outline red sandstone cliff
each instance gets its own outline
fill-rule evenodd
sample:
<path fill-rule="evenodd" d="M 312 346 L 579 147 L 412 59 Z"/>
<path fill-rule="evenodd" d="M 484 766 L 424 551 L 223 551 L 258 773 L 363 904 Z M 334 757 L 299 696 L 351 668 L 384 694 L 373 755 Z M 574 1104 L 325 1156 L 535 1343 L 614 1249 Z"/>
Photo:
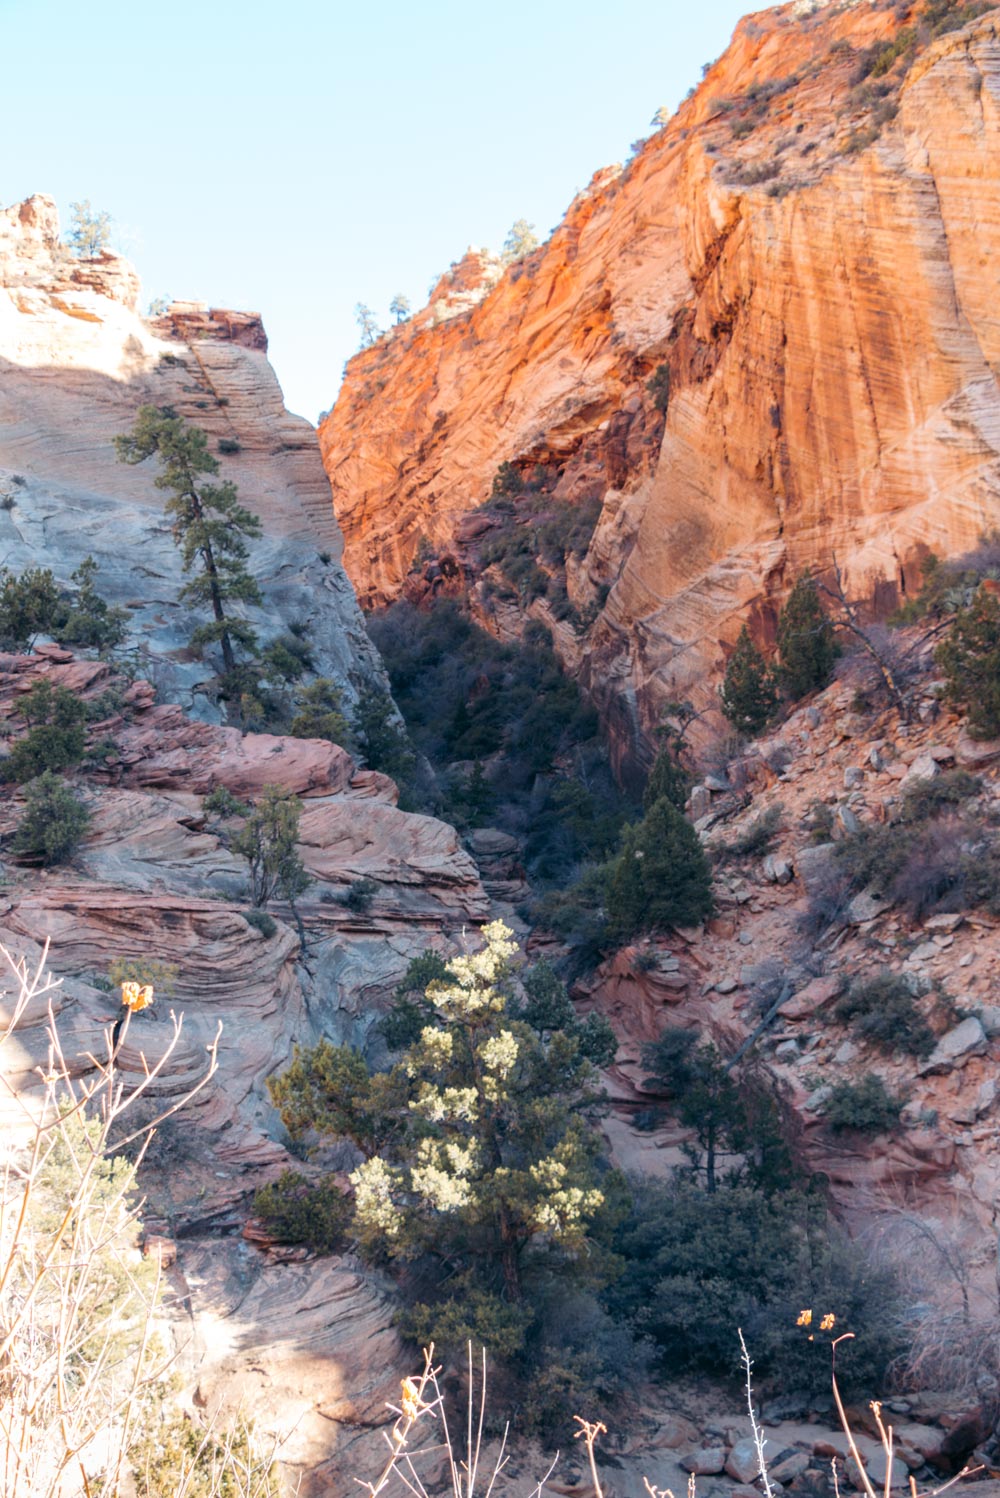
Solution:
<path fill-rule="evenodd" d="M 665 697 L 702 692 L 748 610 L 763 624 L 798 569 L 839 560 L 853 594 L 869 595 L 880 578 L 911 586 L 923 550 L 960 551 L 1000 516 L 1000 315 L 995 268 L 1000 245 L 1000 9 L 937 37 L 921 19 L 924 6 L 798 3 L 748 18 L 697 91 L 624 169 L 599 173 L 546 244 L 502 275 L 470 254 L 418 316 L 351 361 L 342 393 L 320 433 L 351 580 L 367 606 L 397 598 L 421 540 L 453 552 L 460 520 L 485 500 L 500 462 L 556 464 L 556 497 L 599 496 L 603 510 L 586 559 L 569 577 L 570 600 L 593 619 L 586 630 L 560 626 L 559 647 L 626 732 L 651 725 Z M 672 389 L 666 419 L 655 409 L 646 382 L 666 362 Z M 913 24 L 920 38 L 897 62 L 884 50 Z M 952 6 L 951 23 L 975 8 Z"/>

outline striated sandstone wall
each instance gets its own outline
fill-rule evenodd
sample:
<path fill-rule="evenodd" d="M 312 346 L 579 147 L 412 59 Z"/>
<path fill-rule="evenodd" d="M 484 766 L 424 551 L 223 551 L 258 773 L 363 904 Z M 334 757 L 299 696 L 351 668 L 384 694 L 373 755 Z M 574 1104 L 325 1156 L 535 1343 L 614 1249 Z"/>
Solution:
<path fill-rule="evenodd" d="M 696 93 L 625 169 L 600 172 L 546 244 L 494 285 L 485 277 L 477 304 L 438 302 L 351 362 L 339 401 L 319 433 L 345 543 L 345 564 L 364 604 L 379 605 L 398 597 L 422 536 L 444 552 L 462 543 L 461 518 L 485 499 L 499 462 L 555 462 L 563 468 L 558 494 L 600 493 L 604 509 L 587 558 L 571 580 L 572 600 L 586 607 L 603 583 L 611 592 L 595 623 L 563 652 L 603 705 L 623 756 L 637 749 L 665 698 L 683 694 L 710 701 L 712 680 L 745 616 L 762 632 L 799 569 L 838 561 L 855 596 L 871 596 L 878 581 L 911 588 L 924 551 L 959 552 L 1000 516 L 1000 318 L 991 268 L 1000 252 L 1000 10 L 929 43 L 899 86 L 899 68 L 885 79 L 899 112 L 880 126 L 856 85 L 864 49 L 896 35 L 897 12 L 866 4 L 779 8 L 748 18 Z M 654 409 L 645 382 L 662 362 L 670 366 L 671 398 L 665 422 Z"/>

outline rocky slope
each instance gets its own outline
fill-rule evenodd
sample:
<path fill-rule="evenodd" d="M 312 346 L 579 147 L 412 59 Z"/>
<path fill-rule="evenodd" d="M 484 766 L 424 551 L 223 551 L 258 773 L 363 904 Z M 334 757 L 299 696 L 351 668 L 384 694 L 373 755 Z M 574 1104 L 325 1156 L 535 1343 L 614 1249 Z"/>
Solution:
<path fill-rule="evenodd" d="M 477 578 L 469 541 L 490 526 L 469 515 L 485 501 L 500 463 L 551 469 L 553 500 L 600 500 L 600 518 L 583 563 L 569 568 L 568 595 L 581 620 L 556 628 L 558 646 L 604 708 L 622 759 L 647 753 L 642 737 L 672 696 L 711 700 L 713 678 L 745 617 L 762 636 L 798 570 L 839 562 L 852 595 L 882 604 L 912 586 L 925 550 L 956 553 L 996 520 L 1000 495 L 1000 325 L 989 272 L 1000 227 L 1000 18 L 994 9 L 936 37 L 923 6 L 843 2 L 786 5 L 748 17 L 695 93 L 625 166 L 598 173 L 545 245 L 502 274 L 470 253 L 421 313 L 351 361 L 339 400 L 319 432 L 351 578 L 366 606 L 396 599 L 429 551 L 438 555 L 435 576 Z M 648 382 L 664 366 L 670 394 L 664 417 Z M 935 8 L 952 25 L 981 7 L 955 5 Z"/>

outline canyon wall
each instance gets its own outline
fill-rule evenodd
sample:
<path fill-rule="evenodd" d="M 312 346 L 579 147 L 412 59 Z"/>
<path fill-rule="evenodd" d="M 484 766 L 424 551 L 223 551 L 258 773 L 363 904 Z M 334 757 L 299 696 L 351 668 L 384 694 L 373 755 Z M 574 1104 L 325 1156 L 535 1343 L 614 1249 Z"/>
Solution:
<path fill-rule="evenodd" d="M 255 1189 L 287 1168 L 312 1169 L 292 1157 L 265 1084 L 301 1044 L 324 1038 L 382 1054 L 375 1023 L 411 958 L 431 947 L 451 954 L 490 909 L 474 863 L 451 826 L 398 808 L 395 785 L 336 744 L 226 727 L 212 687 L 217 666 L 190 650 L 191 609 L 177 600 L 185 580 L 153 462 L 130 468 L 116 461 L 113 437 L 129 429 L 141 404 L 168 405 L 207 431 L 222 472 L 264 524 L 249 560 L 264 598 L 249 614 L 263 641 L 301 623 L 317 672 L 336 681 L 347 707 L 365 682 L 386 682 L 340 559 L 341 541 L 313 428 L 285 411 L 259 316 L 177 302 L 157 320 L 140 317 L 135 271 L 114 254 L 79 262 L 61 246 L 54 203 L 36 196 L 0 213 L 0 563 L 12 571 L 48 566 L 62 585 L 88 554 L 98 563 L 98 592 L 129 611 L 128 638 L 114 662 L 89 659 L 41 638 L 30 655 L 0 654 L 0 758 L 24 725 L 17 702 L 40 679 L 102 705 L 89 734 L 94 758 L 69 776 L 91 819 L 73 859 L 46 870 L 16 857 L 11 836 L 25 816 L 21 790 L 8 784 L 0 800 L 0 944 L 15 960 L 46 961 L 60 986 L 51 1001 L 70 1075 L 89 1086 L 122 1007 L 108 970 L 117 958 L 154 966 L 157 1001 L 130 1026 L 115 1055 L 116 1078 L 128 1093 L 169 1052 L 138 1123 L 178 1101 L 204 1074 L 217 1039 L 219 1072 L 190 1105 L 160 1126 L 140 1177 L 147 1233 L 176 1242 L 167 1295 L 185 1398 L 228 1415 L 250 1410 L 303 1495 L 331 1492 L 329 1468 L 375 1471 L 383 1445 L 380 1428 L 407 1363 L 391 1321 L 388 1287 L 344 1255 L 320 1265 L 283 1264 L 243 1239 Z M 299 853 L 310 881 L 295 908 L 272 901 L 270 918 L 250 908 L 246 860 L 230 852 L 202 802 L 213 788 L 254 799 L 269 783 L 302 798 Z M 32 1004 L 0 1051 L 0 1135 L 14 1141 L 50 1064 L 46 1003 Z M 13 975 L 0 955 L 0 1032 L 9 1018 Z M 343 898 L 362 879 L 368 892 L 358 908 Z M 172 1052 L 175 1013 L 183 1026 Z"/>
<path fill-rule="evenodd" d="M 926 550 L 956 554 L 1000 516 L 1000 318 L 991 268 L 1000 249 L 1000 12 L 993 10 L 895 60 L 888 49 L 914 16 L 865 1 L 780 7 L 745 19 L 698 89 L 625 166 L 598 173 L 545 245 L 503 272 L 470 252 L 421 313 L 351 360 L 338 402 L 319 433 L 345 543 L 345 565 L 364 605 L 381 606 L 402 594 L 421 547 L 462 559 L 470 512 L 485 502 L 500 463 L 557 465 L 556 498 L 600 497 L 602 514 L 585 560 L 569 576 L 570 600 L 590 614 L 586 628 L 556 630 L 557 647 L 604 708 L 623 754 L 656 722 L 663 701 L 685 695 L 708 705 L 726 650 L 746 617 L 762 635 L 799 570 L 839 563 L 850 593 L 883 602 L 914 586 Z M 671 393 L 664 417 L 647 386 L 665 364 Z"/>
<path fill-rule="evenodd" d="M 194 660 L 185 645 L 191 629 L 189 611 L 176 600 L 185 577 L 163 508 L 166 495 L 154 487 L 156 460 L 132 468 L 117 462 L 113 438 L 129 429 L 141 404 L 168 405 L 207 432 L 223 478 L 236 482 L 242 503 L 262 518 L 264 538 L 254 545 L 253 566 L 264 596 L 264 607 L 249 615 L 265 641 L 294 621 L 307 626 L 317 663 L 352 702 L 362 681 L 383 678 L 340 561 L 342 546 L 312 426 L 285 410 L 278 382 L 266 358 L 267 341 L 259 316 L 177 302 L 157 320 L 139 316 L 139 280 L 129 263 L 106 251 L 97 261 L 76 261 L 60 243 L 57 212 L 51 199 L 39 195 L 0 213 L 0 559 L 13 571 L 42 562 L 64 583 L 88 553 L 99 563 L 98 588 L 110 601 L 128 606 L 143 670 L 173 701 L 218 722 L 219 710 L 202 690 L 215 673 L 210 663 Z"/>

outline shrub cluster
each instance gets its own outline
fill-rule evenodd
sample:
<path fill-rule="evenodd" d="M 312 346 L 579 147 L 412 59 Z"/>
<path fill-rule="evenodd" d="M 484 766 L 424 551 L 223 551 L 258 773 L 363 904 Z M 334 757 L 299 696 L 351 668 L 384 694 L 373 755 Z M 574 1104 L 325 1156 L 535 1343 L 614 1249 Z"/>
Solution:
<path fill-rule="evenodd" d="M 843 1081 L 835 1084 L 823 1108 L 823 1116 L 834 1133 L 852 1132 L 875 1135 L 889 1132 L 897 1126 L 905 1099 L 889 1092 L 882 1077 L 876 1073 L 868 1073 L 856 1081 Z"/>
<path fill-rule="evenodd" d="M 860 1039 L 870 1041 L 885 1053 L 901 1052 L 922 1058 L 928 1056 L 935 1047 L 935 1035 L 920 1010 L 910 986 L 902 975 L 887 972 L 868 979 L 856 980 L 835 1006 L 834 1013 L 838 1020 L 849 1025 Z"/>
<path fill-rule="evenodd" d="M 76 850 L 89 824 L 90 816 L 86 808 L 60 776 L 51 771 L 46 771 L 26 785 L 24 793 L 25 810 L 13 837 L 13 850 L 18 857 L 48 865 L 65 862 Z"/>
<path fill-rule="evenodd" d="M 900 820 L 894 823 L 869 825 L 838 845 L 837 853 L 853 891 L 865 889 L 902 907 L 915 920 L 935 909 L 963 909 L 983 904 L 988 910 L 1000 906 L 1000 851 L 987 828 L 957 813 L 957 809 L 979 790 L 979 782 L 965 771 L 952 771 L 914 785 L 905 792 Z"/>
<path fill-rule="evenodd" d="M 254 1197 L 254 1211 L 280 1243 L 304 1244 L 320 1253 L 334 1253 L 345 1245 L 351 1214 L 351 1202 L 330 1175 L 312 1183 L 298 1173 L 286 1168 L 275 1182 L 258 1190 Z"/>

